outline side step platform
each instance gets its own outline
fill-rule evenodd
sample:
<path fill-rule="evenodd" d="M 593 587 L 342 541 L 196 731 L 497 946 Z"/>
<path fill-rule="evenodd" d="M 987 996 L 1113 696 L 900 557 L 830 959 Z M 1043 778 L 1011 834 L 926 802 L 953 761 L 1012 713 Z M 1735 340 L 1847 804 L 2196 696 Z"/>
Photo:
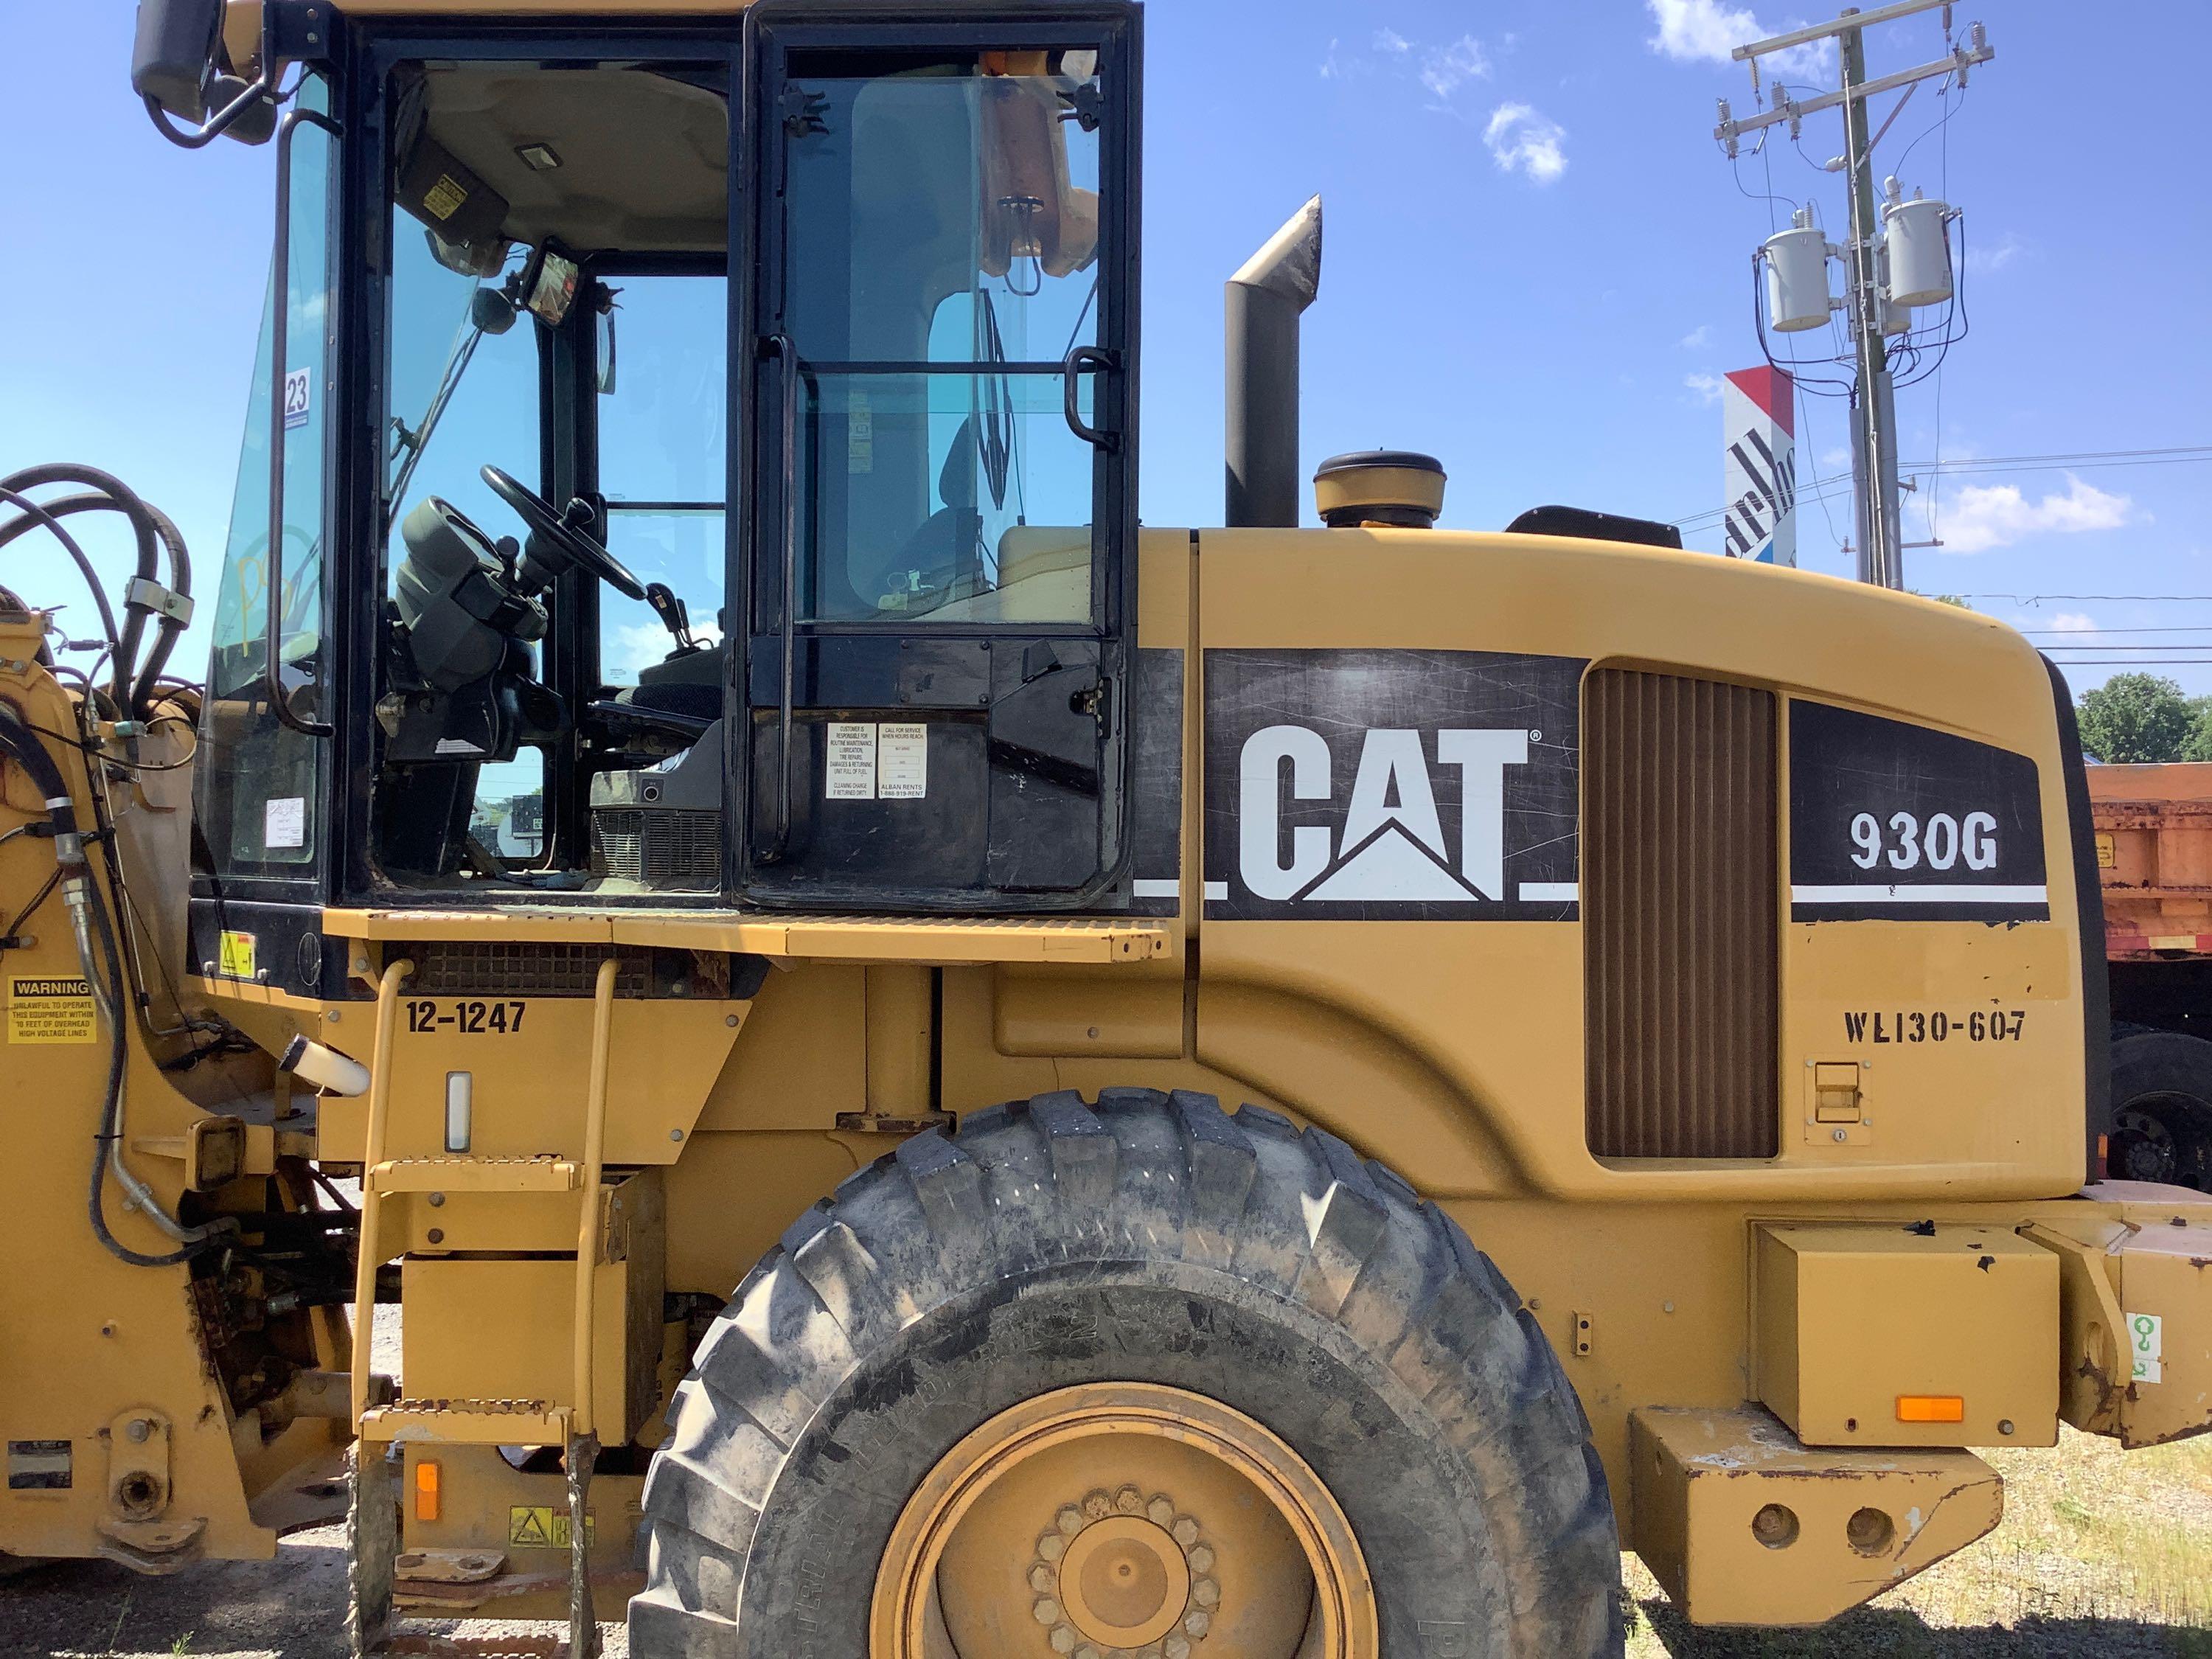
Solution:
<path fill-rule="evenodd" d="M 386 1157 L 398 994 L 413 965 L 404 960 L 387 963 L 379 982 L 368 1102 L 356 1286 L 350 1406 L 357 1428 L 352 1508 L 349 1519 L 348 1641 L 355 1659 L 414 1655 L 548 1655 L 567 1659 L 597 1659 L 601 1649 L 589 1564 L 588 1488 L 600 1447 L 592 1419 L 592 1343 L 599 1209 L 617 958 L 611 953 L 600 964 L 595 980 L 592 1048 L 580 1158 Z M 574 1291 L 572 1401 L 407 1399 L 377 1404 L 371 1368 L 377 1273 L 384 1256 L 379 1212 L 389 1194 L 420 1193 L 576 1193 L 579 1205 Z M 536 1445 L 563 1448 L 571 1540 L 567 1588 L 570 1629 L 566 1638 L 455 1638 L 399 1631 L 395 1601 L 400 1538 L 399 1448 L 406 1442 L 476 1446 Z"/>

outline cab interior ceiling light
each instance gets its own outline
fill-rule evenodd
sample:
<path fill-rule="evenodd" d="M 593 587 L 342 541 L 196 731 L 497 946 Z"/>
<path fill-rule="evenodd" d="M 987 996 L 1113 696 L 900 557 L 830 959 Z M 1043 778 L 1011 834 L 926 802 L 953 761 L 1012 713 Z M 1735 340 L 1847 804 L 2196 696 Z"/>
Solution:
<path fill-rule="evenodd" d="M 515 152 L 522 161 L 535 172 L 546 173 L 556 170 L 562 166 L 562 158 L 550 145 L 543 143 L 532 143 L 517 146 Z"/>

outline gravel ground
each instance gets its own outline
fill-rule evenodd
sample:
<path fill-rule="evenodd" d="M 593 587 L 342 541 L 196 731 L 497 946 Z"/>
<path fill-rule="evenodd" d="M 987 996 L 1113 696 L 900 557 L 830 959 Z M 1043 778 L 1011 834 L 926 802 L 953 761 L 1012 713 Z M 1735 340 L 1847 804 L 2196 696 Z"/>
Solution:
<path fill-rule="evenodd" d="M 1634 1557 L 1626 1558 L 1631 1659 L 2212 1659 L 2212 1437 L 2136 1454 L 2067 1430 L 2059 1451 L 1987 1452 L 2008 1480 L 2008 1518 L 1997 1533 L 1868 1607 L 1814 1631 L 1759 1633 L 1696 1631 L 1685 1625 Z M 286 1539 L 273 1562 L 206 1564 L 166 1579 L 144 1579 L 103 1561 L 51 1564 L 0 1578 L 0 1656 L 9 1659 L 344 1659 L 343 1532 L 329 1527 Z M 507 1624 L 467 1626 L 471 1636 L 556 1632 L 556 1626 Z M 628 1659 L 620 1626 L 605 1626 L 609 1659 Z M 380 1328 L 380 1369 L 386 1364 L 388 1334 Z"/>

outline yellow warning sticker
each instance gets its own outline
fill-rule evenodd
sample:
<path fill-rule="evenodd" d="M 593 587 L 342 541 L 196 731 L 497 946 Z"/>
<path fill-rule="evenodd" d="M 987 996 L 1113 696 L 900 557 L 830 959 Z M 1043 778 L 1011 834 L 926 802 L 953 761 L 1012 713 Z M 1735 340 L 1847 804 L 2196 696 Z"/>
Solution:
<path fill-rule="evenodd" d="M 509 1545 L 514 1547 L 533 1547 L 566 1550 L 571 1547 L 573 1532 L 569 1516 L 564 1507 L 515 1505 L 509 1508 Z M 586 1544 L 596 1544 L 596 1516 L 586 1514 Z"/>
<path fill-rule="evenodd" d="M 2101 869 L 2112 869 L 2117 867 L 2116 842 L 2112 832 L 2099 831 L 2094 833 L 2098 867 Z"/>
<path fill-rule="evenodd" d="M 10 979 L 7 1026 L 8 1041 L 16 1044 L 90 1044 L 97 1040 L 97 1014 L 90 981 L 82 977 L 47 978 L 16 976 Z"/>
<path fill-rule="evenodd" d="M 424 196 L 422 205 L 434 218 L 441 222 L 450 217 L 468 199 L 469 191 L 449 174 L 441 174 Z"/>
<path fill-rule="evenodd" d="M 256 936 L 249 932 L 226 930 L 220 934 L 219 974 L 224 977 L 251 980 L 256 974 Z"/>

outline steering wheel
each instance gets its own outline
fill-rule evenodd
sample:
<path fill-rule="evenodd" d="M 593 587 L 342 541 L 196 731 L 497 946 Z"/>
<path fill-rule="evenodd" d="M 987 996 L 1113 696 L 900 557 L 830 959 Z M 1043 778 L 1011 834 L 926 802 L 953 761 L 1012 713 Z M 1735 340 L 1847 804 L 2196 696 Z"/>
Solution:
<path fill-rule="evenodd" d="M 496 466 L 487 465 L 481 468 L 481 477 L 488 487 L 523 520 L 531 532 L 533 550 L 548 563 L 557 568 L 580 568 L 633 600 L 645 600 L 646 586 L 598 541 L 585 532 L 579 522 L 555 509 L 546 500 Z M 569 512 L 580 519 L 580 502 L 573 502 Z"/>

